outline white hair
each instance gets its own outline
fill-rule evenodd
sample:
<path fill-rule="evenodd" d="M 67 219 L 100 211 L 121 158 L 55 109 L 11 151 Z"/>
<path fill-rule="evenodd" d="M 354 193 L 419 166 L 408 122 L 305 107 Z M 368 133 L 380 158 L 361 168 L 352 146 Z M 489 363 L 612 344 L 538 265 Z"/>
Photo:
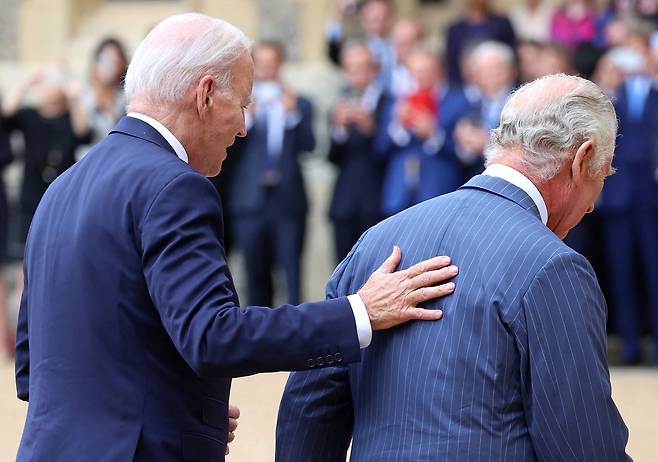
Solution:
<path fill-rule="evenodd" d="M 507 45 L 503 43 L 491 40 L 485 41 L 478 44 L 472 49 L 468 55 L 469 60 L 473 61 L 477 61 L 486 56 L 491 55 L 498 55 L 506 64 L 513 65 L 515 64 L 515 55 L 513 49 Z"/>
<path fill-rule="evenodd" d="M 546 181 L 554 177 L 579 146 L 587 140 L 592 140 L 595 150 L 588 169 L 590 175 L 597 174 L 613 156 L 618 125 L 615 110 L 610 100 L 596 84 L 579 77 L 562 74 L 556 74 L 540 78 L 521 87 L 509 97 L 501 113 L 500 126 L 491 131 L 488 145 L 484 153 L 488 165 L 511 150 L 521 148 L 520 160 L 528 172 L 541 181 Z"/>
<path fill-rule="evenodd" d="M 187 13 L 169 17 L 154 27 L 139 45 L 129 65 L 125 79 L 125 90 L 129 104 L 135 98 L 142 98 L 154 105 L 166 105 L 178 102 L 205 75 L 213 76 L 221 90 L 228 90 L 231 78 L 231 69 L 239 57 L 250 49 L 251 45 L 250 41 L 240 29 L 223 20 L 196 13 Z"/>

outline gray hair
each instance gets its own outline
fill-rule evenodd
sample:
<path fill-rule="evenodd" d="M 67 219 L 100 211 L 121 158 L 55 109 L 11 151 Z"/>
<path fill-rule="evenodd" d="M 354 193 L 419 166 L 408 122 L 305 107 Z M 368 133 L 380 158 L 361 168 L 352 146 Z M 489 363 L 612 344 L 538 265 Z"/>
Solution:
<path fill-rule="evenodd" d="M 125 80 L 125 90 L 129 103 L 136 98 L 144 98 L 151 104 L 171 104 L 180 101 L 188 90 L 192 87 L 205 75 L 213 76 L 221 90 L 227 90 L 231 80 L 231 69 L 239 57 L 250 49 L 251 43 L 240 29 L 223 20 L 196 13 L 187 13 L 169 17 L 154 27 L 139 45 L 128 68 Z"/>
<path fill-rule="evenodd" d="M 521 148 L 523 152 L 520 159 L 527 171 L 541 181 L 546 181 L 554 177 L 562 167 L 565 161 L 571 158 L 578 147 L 587 140 L 592 140 L 595 148 L 593 157 L 590 161 L 589 170 L 590 175 L 597 174 L 613 156 L 618 125 L 616 114 L 611 101 L 596 84 L 579 77 L 562 74 L 556 74 L 540 78 L 521 87 L 509 97 L 501 113 L 500 126 L 491 131 L 488 145 L 485 151 L 486 164 L 494 163 L 497 158 L 505 155 L 506 150 Z"/>
<path fill-rule="evenodd" d="M 477 61 L 483 57 L 491 54 L 498 55 L 506 64 L 513 65 L 515 64 L 515 57 L 514 50 L 509 46 L 500 42 L 491 40 L 487 40 L 475 45 L 468 53 L 468 59 L 472 62 Z"/>

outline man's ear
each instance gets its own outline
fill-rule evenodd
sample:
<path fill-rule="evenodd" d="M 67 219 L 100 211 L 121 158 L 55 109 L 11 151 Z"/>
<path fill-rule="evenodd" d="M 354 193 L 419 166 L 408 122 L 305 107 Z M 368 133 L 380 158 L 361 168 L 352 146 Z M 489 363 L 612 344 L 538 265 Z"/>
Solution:
<path fill-rule="evenodd" d="M 585 178 L 589 177 L 589 169 L 594 153 L 594 144 L 592 140 L 587 140 L 579 146 L 572 162 L 571 171 L 571 176 L 574 181 L 580 181 Z"/>
<path fill-rule="evenodd" d="M 196 88 L 196 104 L 197 112 L 200 118 L 204 118 L 206 116 L 208 108 L 214 103 L 213 99 L 215 95 L 215 91 L 216 85 L 213 77 L 206 74 L 199 82 Z"/>

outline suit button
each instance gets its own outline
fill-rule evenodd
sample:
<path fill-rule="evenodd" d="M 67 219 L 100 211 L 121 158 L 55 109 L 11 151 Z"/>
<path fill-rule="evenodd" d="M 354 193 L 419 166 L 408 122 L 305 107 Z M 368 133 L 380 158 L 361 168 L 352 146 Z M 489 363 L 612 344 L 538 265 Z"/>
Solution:
<path fill-rule="evenodd" d="M 339 363 L 343 361 L 342 355 L 339 351 L 338 353 L 334 354 L 334 357 L 335 361 Z"/>
<path fill-rule="evenodd" d="M 331 355 L 327 355 L 325 358 L 326 363 L 330 365 L 334 363 L 334 357 Z"/>
<path fill-rule="evenodd" d="M 324 364 L 324 358 L 322 357 L 317 357 L 316 360 L 316 364 L 319 366 L 323 366 Z"/>
<path fill-rule="evenodd" d="M 315 367 L 315 360 L 312 358 L 311 358 L 307 360 L 307 364 L 309 368 L 311 368 Z"/>

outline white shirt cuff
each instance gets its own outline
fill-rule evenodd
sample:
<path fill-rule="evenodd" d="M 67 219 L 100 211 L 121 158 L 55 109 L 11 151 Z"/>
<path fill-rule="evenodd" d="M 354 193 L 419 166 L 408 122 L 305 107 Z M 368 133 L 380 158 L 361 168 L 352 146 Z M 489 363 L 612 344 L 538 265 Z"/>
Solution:
<path fill-rule="evenodd" d="M 357 333 L 361 349 L 366 348 L 371 343 L 372 335 L 372 330 L 367 311 L 365 306 L 361 298 L 358 294 L 354 294 L 347 297 L 353 311 Z"/>

